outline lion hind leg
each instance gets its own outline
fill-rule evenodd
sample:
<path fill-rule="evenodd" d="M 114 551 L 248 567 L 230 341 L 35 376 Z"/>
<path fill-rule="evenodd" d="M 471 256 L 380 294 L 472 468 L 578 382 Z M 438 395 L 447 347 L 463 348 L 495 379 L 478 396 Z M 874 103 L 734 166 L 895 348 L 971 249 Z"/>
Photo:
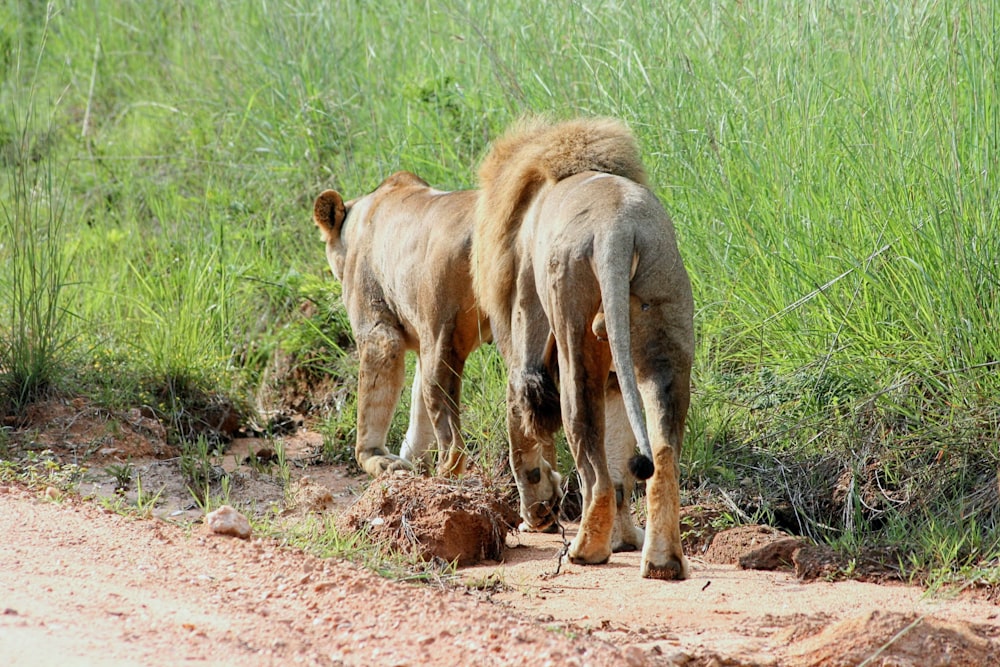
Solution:
<path fill-rule="evenodd" d="M 384 326 L 377 326 L 359 342 L 360 358 L 358 392 L 356 458 L 360 466 L 373 477 L 388 471 L 412 469 L 412 465 L 402 457 L 389 453 L 386 448 L 386 440 L 392 417 L 399 400 L 405 381 L 405 347 L 399 332 Z"/>
<path fill-rule="evenodd" d="M 663 579 L 686 579 L 689 574 L 689 566 L 684 556 L 680 532 L 679 511 L 680 507 L 678 458 L 682 443 L 685 419 L 690 398 L 689 367 L 677 366 L 669 363 L 659 366 L 658 372 L 641 384 L 654 458 L 654 473 L 647 483 L 647 513 L 646 538 L 641 561 L 641 575 L 646 578 Z"/>
<path fill-rule="evenodd" d="M 583 512 L 578 533 L 570 545 L 568 555 L 571 562 L 579 564 L 602 564 L 608 561 L 612 552 L 612 542 L 616 519 L 616 492 L 608 477 L 606 468 L 603 475 L 587 460 L 576 463 L 581 477 L 581 484 L 584 488 L 583 497 L 584 501 Z"/>
<path fill-rule="evenodd" d="M 571 544 L 568 554 L 571 562 L 582 564 L 599 564 L 607 562 L 612 552 L 612 536 L 617 514 L 616 494 L 609 469 L 605 446 L 605 433 L 604 393 L 610 357 L 605 348 L 585 349 L 581 346 L 560 346 L 561 400 L 564 426 L 567 439 L 585 490 L 585 500 L 579 532 Z M 565 348 L 574 351 L 562 353 Z"/>
<path fill-rule="evenodd" d="M 412 464 L 422 472 L 426 473 L 432 469 L 435 437 L 433 426 L 424 401 L 422 384 L 421 365 L 418 357 L 411 393 L 411 406 L 408 426 L 400 450 L 400 456 Z"/>
<path fill-rule="evenodd" d="M 605 445 L 611 477 L 615 488 L 617 509 L 612 534 L 612 548 L 614 552 L 641 550 L 644 540 L 644 531 L 634 524 L 631 509 L 631 501 L 636 479 L 629 473 L 629 460 L 636 448 L 636 441 L 629 424 L 620 390 L 617 385 L 616 377 L 613 373 L 609 378 L 608 387 L 605 393 Z"/>
<path fill-rule="evenodd" d="M 598 493 L 592 494 L 591 501 L 586 508 L 577 535 L 572 542 L 568 553 L 570 561 L 577 564 L 603 564 L 609 561 L 612 550 L 610 545 L 615 513 L 615 491 L 610 488 Z"/>
<path fill-rule="evenodd" d="M 424 403 L 435 433 L 438 446 L 438 473 L 443 476 L 455 477 L 464 473 L 467 465 L 467 450 L 461 432 L 460 414 L 459 410 L 464 359 L 453 350 L 446 351 L 439 348 L 426 362 L 422 370 L 422 383 Z"/>
<path fill-rule="evenodd" d="M 663 446 L 654 451 L 656 471 L 647 483 L 647 525 L 646 538 L 641 561 L 641 577 L 668 580 L 679 580 L 688 578 L 690 572 L 688 563 L 683 553 L 679 527 L 679 501 L 677 473 L 678 469 L 672 448 Z"/>

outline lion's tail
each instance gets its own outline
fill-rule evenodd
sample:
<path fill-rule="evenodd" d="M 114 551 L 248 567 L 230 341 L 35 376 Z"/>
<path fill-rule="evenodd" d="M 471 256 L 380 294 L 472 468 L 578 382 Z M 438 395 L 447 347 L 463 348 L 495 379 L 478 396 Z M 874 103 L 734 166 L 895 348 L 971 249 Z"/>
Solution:
<path fill-rule="evenodd" d="M 629 301 L 631 281 L 637 260 L 634 238 L 630 233 L 612 232 L 599 237 L 594 249 L 595 272 L 600 288 L 608 340 L 629 422 L 635 435 L 640 453 L 629 460 L 629 469 L 636 478 L 644 480 L 652 476 L 654 469 L 652 449 L 642 410 L 642 404 L 635 373 L 631 346 Z"/>
<path fill-rule="evenodd" d="M 480 192 L 476 214 L 476 232 L 473 244 L 474 289 L 486 311 L 493 315 L 508 314 L 512 286 L 514 282 L 514 243 L 525 212 L 542 186 L 585 171 L 599 171 L 624 177 L 647 186 L 647 177 L 635 138 L 627 126 L 617 120 L 605 118 L 588 118 L 552 123 L 543 118 L 524 118 L 502 137 L 495 141 L 483 161 L 479 170 Z"/>

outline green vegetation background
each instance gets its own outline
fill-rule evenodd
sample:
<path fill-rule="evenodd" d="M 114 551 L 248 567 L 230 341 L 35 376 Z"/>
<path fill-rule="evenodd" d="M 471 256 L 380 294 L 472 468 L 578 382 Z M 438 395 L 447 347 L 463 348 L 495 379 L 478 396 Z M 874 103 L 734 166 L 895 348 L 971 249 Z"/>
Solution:
<path fill-rule="evenodd" d="M 682 457 L 686 494 L 722 491 L 737 514 L 758 515 L 857 552 L 867 545 L 895 545 L 907 570 L 989 578 L 999 555 L 998 462 L 1000 334 L 992 322 L 1000 304 L 1000 112 L 999 3 L 922 0 L 882 3 L 809 0 L 629 2 L 316 1 L 16 0 L 0 5 L 0 225 L 0 364 L 5 412 L 52 392 L 88 395 L 109 405 L 151 404 L 165 416 L 183 413 L 185 403 L 221 394 L 248 407 L 276 348 L 291 354 L 305 367 L 350 378 L 349 337 L 311 216 L 311 200 L 326 186 L 356 197 L 397 169 L 410 169 L 442 189 L 473 187 L 478 160 L 491 138 L 524 112 L 612 115 L 626 120 L 637 134 L 657 192 L 673 215 L 695 292 L 698 347 L 688 439 Z M 503 449 L 502 367 L 490 349 L 469 370 L 466 425 L 473 443 L 495 454 Z M 329 415 L 330 446 L 350 448 L 350 405 Z"/>

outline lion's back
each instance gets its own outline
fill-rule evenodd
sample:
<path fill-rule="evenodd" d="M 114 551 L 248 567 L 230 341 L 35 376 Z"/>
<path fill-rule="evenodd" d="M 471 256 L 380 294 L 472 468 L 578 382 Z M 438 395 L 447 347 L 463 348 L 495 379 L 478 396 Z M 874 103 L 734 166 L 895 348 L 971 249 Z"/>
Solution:
<path fill-rule="evenodd" d="M 588 171 L 617 175 L 641 185 L 648 182 L 635 137 L 625 124 L 610 118 L 584 118 L 552 123 L 542 118 L 526 118 L 515 124 L 511 130 L 492 144 L 479 169 L 480 195 L 477 207 L 473 248 L 473 273 L 476 292 L 488 313 L 502 313 L 508 309 L 514 281 L 515 259 L 514 241 L 527 210 L 542 187 Z"/>
<path fill-rule="evenodd" d="M 424 325 L 438 325 L 426 318 L 426 313 L 438 313 L 442 316 L 453 317 L 455 312 L 474 307 L 475 302 L 471 287 L 470 261 L 476 193 L 472 191 L 443 192 L 426 187 L 398 189 L 388 193 L 372 209 L 370 219 L 365 221 L 365 240 L 357 246 L 363 261 L 367 262 L 391 306 L 403 320 Z"/>

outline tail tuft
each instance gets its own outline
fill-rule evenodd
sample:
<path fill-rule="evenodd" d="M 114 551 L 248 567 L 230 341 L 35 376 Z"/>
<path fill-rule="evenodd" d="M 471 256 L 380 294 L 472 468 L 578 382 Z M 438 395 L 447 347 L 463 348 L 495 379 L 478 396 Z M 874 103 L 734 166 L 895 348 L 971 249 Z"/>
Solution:
<path fill-rule="evenodd" d="M 649 458 L 642 454 L 637 454 L 630 459 L 628 466 L 631 473 L 639 480 L 644 480 L 648 479 L 653 475 L 654 469 L 654 464 Z"/>
<path fill-rule="evenodd" d="M 543 368 L 522 372 L 516 398 L 518 410 L 523 420 L 522 427 L 525 431 L 536 436 L 546 437 L 558 430 L 562 423 L 559 391 L 554 380 L 547 370 Z"/>

